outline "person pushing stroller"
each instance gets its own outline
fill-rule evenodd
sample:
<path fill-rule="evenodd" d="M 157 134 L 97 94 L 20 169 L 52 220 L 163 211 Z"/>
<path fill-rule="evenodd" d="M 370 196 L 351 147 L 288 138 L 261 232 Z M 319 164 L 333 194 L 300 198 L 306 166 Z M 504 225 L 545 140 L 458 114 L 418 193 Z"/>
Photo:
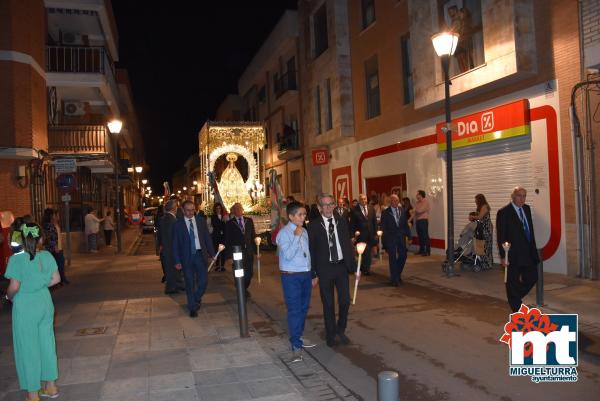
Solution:
<path fill-rule="evenodd" d="M 477 272 L 481 270 L 481 258 L 479 254 L 484 251 L 479 252 L 475 249 L 476 237 L 480 237 L 481 234 L 478 235 L 478 229 L 480 229 L 480 225 L 477 212 L 471 212 L 468 217 L 469 221 L 462 230 L 453 253 L 454 263 L 460 262 L 462 268 L 470 266 L 473 271 Z M 445 260 L 442 265 L 442 269 L 445 273 L 448 264 Z"/>

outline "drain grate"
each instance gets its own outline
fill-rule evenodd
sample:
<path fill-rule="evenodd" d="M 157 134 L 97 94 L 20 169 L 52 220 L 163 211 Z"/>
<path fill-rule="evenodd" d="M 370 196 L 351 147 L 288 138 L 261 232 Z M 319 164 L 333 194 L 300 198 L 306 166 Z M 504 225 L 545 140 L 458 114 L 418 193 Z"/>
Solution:
<path fill-rule="evenodd" d="M 107 330 L 107 326 L 103 327 L 95 327 L 79 329 L 76 332 L 76 336 L 83 336 L 98 335 L 105 334 Z"/>

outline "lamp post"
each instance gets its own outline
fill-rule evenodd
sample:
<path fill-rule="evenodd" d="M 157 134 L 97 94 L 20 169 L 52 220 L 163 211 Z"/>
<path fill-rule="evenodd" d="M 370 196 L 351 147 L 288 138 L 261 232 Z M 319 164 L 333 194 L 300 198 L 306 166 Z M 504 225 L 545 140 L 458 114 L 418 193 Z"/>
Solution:
<path fill-rule="evenodd" d="M 114 171 L 115 175 L 116 195 L 116 229 L 117 249 L 117 253 L 121 253 L 122 249 L 121 226 L 121 213 L 120 196 L 119 173 L 119 161 L 118 149 L 117 136 L 120 132 L 122 128 L 122 121 L 118 120 L 113 120 L 107 124 L 110 132 L 113 136 L 114 150 Z"/>
<path fill-rule="evenodd" d="M 450 97 L 449 87 L 450 83 L 449 70 L 450 57 L 455 53 L 459 35 L 453 32 L 442 32 L 434 35 L 431 38 L 436 54 L 441 58 L 444 77 L 445 95 L 445 119 L 446 125 L 443 129 L 446 136 L 446 169 L 447 217 L 447 244 L 446 255 L 448 263 L 448 267 L 446 271 L 447 277 L 451 277 L 455 275 L 454 270 L 454 261 L 453 257 L 454 237 L 453 204 L 453 178 L 452 155 L 452 139 L 451 120 Z"/>

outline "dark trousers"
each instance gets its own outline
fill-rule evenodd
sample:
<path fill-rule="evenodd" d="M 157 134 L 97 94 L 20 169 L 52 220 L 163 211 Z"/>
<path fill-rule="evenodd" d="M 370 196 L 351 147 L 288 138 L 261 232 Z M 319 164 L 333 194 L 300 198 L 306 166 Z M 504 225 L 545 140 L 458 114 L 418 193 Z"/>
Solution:
<path fill-rule="evenodd" d="M 347 326 L 348 313 L 350 304 L 349 280 L 347 270 L 345 264 L 333 264 L 329 263 L 327 266 L 323 266 L 320 270 L 319 277 L 319 285 L 326 331 L 326 336 L 328 340 L 333 340 L 337 333 L 344 333 Z M 336 326 L 335 313 L 334 286 L 337 290 L 338 300 L 338 320 Z"/>
<path fill-rule="evenodd" d="M 111 242 L 113 230 L 104 230 L 105 241 L 105 245 L 108 246 L 112 245 L 111 244 Z"/>
<path fill-rule="evenodd" d="M 187 302 L 189 311 L 197 310 L 207 286 L 207 266 L 200 251 L 197 251 L 190 259 L 189 263 L 183 264 L 183 272 L 185 280 L 185 285 L 187 298 Z"/>
<path fill-rule="evenodd" d="M 64 254 L 62 250 L 60 250 L 60 251 L 52 253 L 57 265 L 59 274 L 61 279 L 61 282 L 65 283 L 69 282 L 68 281 L 65 274 L 65 261 Z"/>
<path fill-rule="evenodd" d="M 370 270 L 372 263 L 372 248 L 371 244 L 367 242 L 367 246 L 365 249 L 361 259 L 361 272 L 370 272 Z"/>
<path fill-rule="evenodd" d="M 407 253 L 405 237 L 403 236 L 396 241 L 386 245 L 386 249 L 388 253 L 389 259 L 390 282 L 394 284 L 398 284 L 401 278 L 401 275 L 403 271 L 407 257 Z"/>
<path fill-rule="evenodd" d="M 281 279 L 285 302 L 287 309 L 287 318 L 289 338 L 291 344 L 292 350 L 300 350 L 302 347 L 302 338 L 304 330 L 306 317 L 310 304 L 312 288 L 312 282 L 311 271 L 293 274 L 282 274 Z"/>
<path fill-rule="evenodd" d="M 513 266 L 509 265 L 507 275 L 506 290 L 508 302 L 513 312 L 517 312 L 519 310 L 522 303 L 522 298 L 527 295 L 536 283 L 538 278 L 537 270 L 537 266 Z"/>
<path fill-rule="evenodd" d="M 184 284 L 182 276 L 182 272 L 178 271 L 174 266 L 172 259 L 166 258 L 163 252 L 161 252 L 160 256 L 163 273 L 165 277 L 165 291 L 172 291 L 183 288 Z"/>
<path fill-rule="evenodd" d="M 430 240 L 428 232 L 428 219 L 421 219 L 416 221 L 416 227 L 417 233 L 419 240 L 419 253 L 430 254 Z"/>

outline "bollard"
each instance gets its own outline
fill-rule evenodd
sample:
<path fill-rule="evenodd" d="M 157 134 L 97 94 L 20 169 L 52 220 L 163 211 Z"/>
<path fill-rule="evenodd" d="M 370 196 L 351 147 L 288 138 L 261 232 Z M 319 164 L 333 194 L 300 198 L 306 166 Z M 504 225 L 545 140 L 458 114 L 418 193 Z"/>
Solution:
<path fill-rule="evenodd" d="M 399 373 L 392 371 L 383 371 L 378 374 L 378 401 L 399 401 Z"/>
<path fill-rule="evenodd" d="M 538 277 L 536 285 L 536 305 L 540 306 L 544 306 L 544 285 L 543 268 L 542 249 L 538 249 L 539 262 L 537 266 L 537 271 Z"/>
<path fill-rule="evenodd" d="M 242 246 L 236 245 L 232 247 L 234 279 L 236 288 L 240 331 L 240 337 L 249 337 L 247 314 L 246 307 L 246 297 L 244 281 L 243 258 Z"/>

